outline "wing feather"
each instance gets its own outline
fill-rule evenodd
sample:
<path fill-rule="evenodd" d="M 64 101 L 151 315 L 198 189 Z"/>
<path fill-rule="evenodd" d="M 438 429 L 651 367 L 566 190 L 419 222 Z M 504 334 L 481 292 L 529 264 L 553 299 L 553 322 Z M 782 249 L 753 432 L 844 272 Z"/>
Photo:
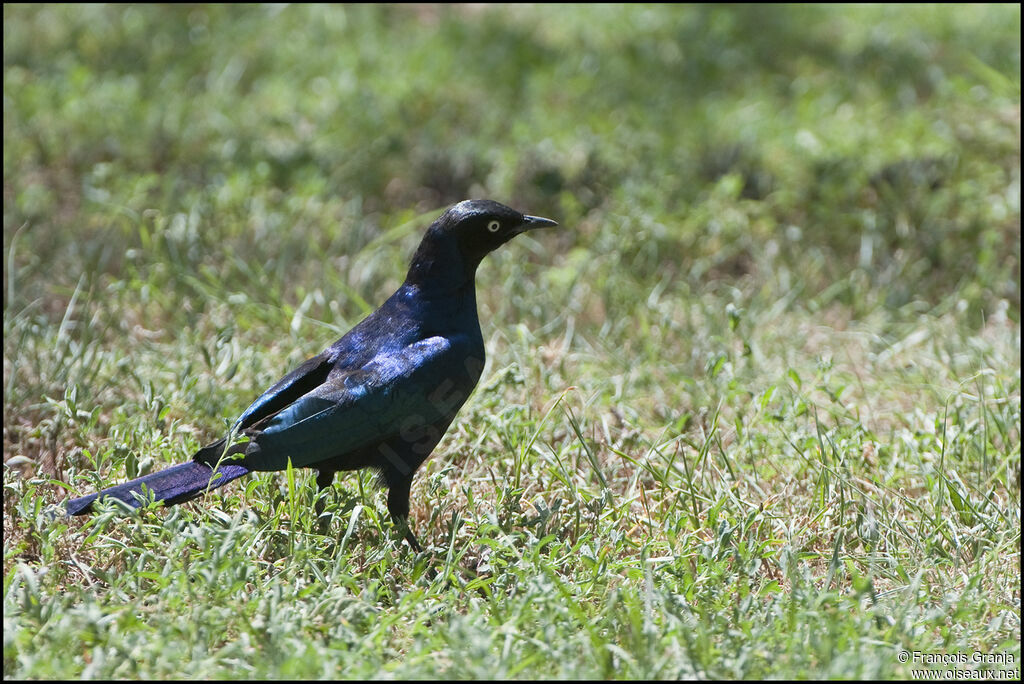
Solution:
<path fill-rule="evenodd" d="M 324 383 L 327 379 L 333 367 L 330 357 L 330 349 L 307 360 L 276 383 L 253 402 L 239 418 L 234 426 L 236 430 L 248 428 L 261 420 L 273 415 Z"/>
<path fill-rule="evenodd" d="M 326 382 L 308 392 L 248 433 L 251 440 L 245 452 L 244 465 L 255 470 L 279 470 L 285 468 L 290 457 L 293 467 L 308 467 L 343 454 L 378 443 L 393 435 L 452 416 L 469 394 L 444 390 L 450 385 L 453 372 L 463 366 L 464 345 L 443 337 L 432 337 L 408 346 L 399 351 L 380 355 L 358 370 L 332 372 Z"/>

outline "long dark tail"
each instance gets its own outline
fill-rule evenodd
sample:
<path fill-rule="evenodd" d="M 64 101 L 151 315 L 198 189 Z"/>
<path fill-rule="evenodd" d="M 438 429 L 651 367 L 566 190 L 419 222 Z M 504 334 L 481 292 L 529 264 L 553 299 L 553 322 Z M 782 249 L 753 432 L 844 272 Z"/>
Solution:
<path fill-rule="evenodd" d="M 199 496 L 206 491 L 218 488 L 249 473 L 250 469 L 236 463 L 222 463 L 216 471 L 207 464 L 195 461 L 190 461 L 84 497 L 73 499 L 67 503 L 66 509 L 69 516 L 88 514 L 97 498 L 111 497 L 137 508 L 145 498 L 142 485 L 146 486 L 155 500 L 162 501 L 167 505 L 177 504 Z"/>

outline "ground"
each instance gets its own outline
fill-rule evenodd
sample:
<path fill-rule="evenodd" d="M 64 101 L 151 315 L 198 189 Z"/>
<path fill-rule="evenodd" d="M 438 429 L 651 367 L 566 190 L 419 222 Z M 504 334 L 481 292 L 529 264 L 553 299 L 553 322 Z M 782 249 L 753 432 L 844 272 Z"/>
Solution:
<path fill-rule="evenodd" d="M 4 6 L 4 678 L 678 678 L 911 678 L 915 669 L 1020 672 L 1020 8 L 1015 6 L 465 6 Z M 426 552 L 414 555 L 392 526 L 371 472 L 338 478 L 317 521 L 313 472 L 262 473 L 184 506 L 55 522 L 45 513 L 61 501 L 179 462 L 220 433 L 266 386 L 353 326 L 398 286 L 423 229 L 451 202 L 481 196 L 560 221 L 561 228 L 517 238 L 483 263 L 476 282 L 488 360 L 480 385 L 412 486 L 412 524 Z"/>

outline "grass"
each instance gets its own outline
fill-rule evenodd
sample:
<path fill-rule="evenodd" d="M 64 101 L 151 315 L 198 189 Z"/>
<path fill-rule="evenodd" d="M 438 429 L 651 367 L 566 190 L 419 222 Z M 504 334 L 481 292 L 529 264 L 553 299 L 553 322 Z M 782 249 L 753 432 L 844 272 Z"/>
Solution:
<path fill-rule="evenodd" d="M 1018 6 L 468 7 L 4 6 L 4 678 L 904 678 L 949 670 L 934 657 L 967 658 L 957 669 L 1020 676 L 1020 17 Z M 264 387 L 345 332 L 397 287 L 424 227 L 450 202 L 483 195 L 561 222 L 563 229 L 518 239 L 487 259 L 478 274 L 479 306 L 489 359 L 480 385 L 412 486 L 412 524 L 427 551 L 417 556 L 401 543 L 370 473 L 342 477 L 325 499 L 326 528 L 314 520 L 311 472 L 258 474 L 185 506 L 49 521 L 50 505 L 180 461 L 221 433 Z"/>

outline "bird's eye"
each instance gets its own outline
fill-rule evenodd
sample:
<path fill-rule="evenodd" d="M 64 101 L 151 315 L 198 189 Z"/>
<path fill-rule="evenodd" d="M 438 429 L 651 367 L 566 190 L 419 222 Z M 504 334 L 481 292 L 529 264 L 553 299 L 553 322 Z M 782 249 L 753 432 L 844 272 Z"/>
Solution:
<path fill-rule="evenodd" d="M 493 220 L 488 223 L 487 228 L 489 231 L 493 233 L 498 231 L 500 227 L 500 222 L 497 220 Z"/>

